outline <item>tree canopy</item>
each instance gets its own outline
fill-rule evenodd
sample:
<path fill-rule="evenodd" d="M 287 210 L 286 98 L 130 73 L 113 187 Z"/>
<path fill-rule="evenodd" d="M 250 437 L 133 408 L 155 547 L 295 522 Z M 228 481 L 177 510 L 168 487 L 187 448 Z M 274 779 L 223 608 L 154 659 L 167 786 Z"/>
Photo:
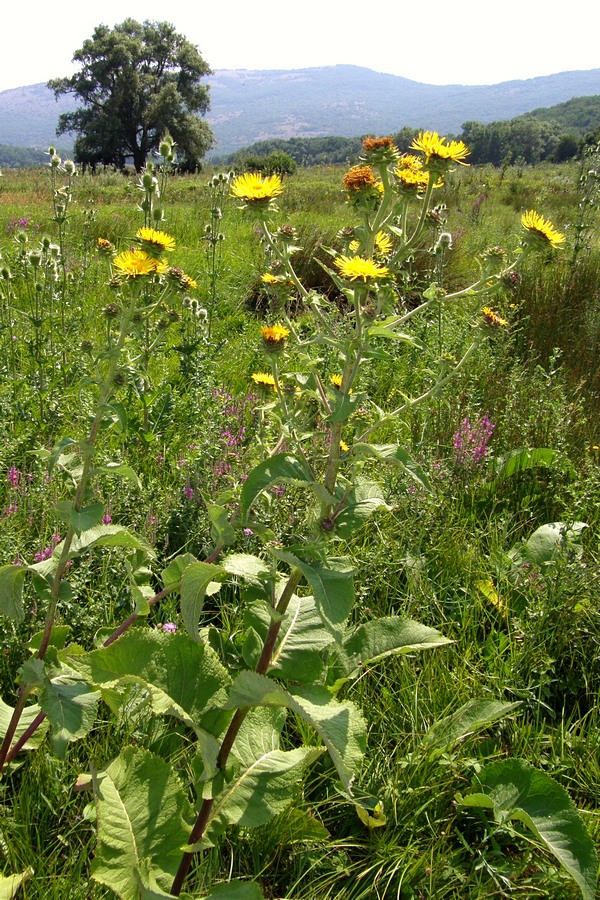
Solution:
<path fill-rule="evenodd" d="M 200 81 L 212 71 L 195 46 L 166 22 L 138 22 L 130 18 L 111 29 L 103 24 L 96 27 L 93 34 L 73 56 L 73 61 L 80 64 L 80 70 L 70 77 L 51 80 L 47 85 L 57 96 L 70 93 L 78 96 L 82 106 L 59 117 L 57 133 L 77 132 L 74 149 L 77 162 L 112 164 L 122 168 L 129 157 L 138 172 L 143 167 L 149 154 L 158 148 L 162 136 L 168 131 L 177 145 L 180 159 L 185 167 L 193 168 L 214 143 L 212 131 L 201 118 L 209 109 L 209 87 Z"/>

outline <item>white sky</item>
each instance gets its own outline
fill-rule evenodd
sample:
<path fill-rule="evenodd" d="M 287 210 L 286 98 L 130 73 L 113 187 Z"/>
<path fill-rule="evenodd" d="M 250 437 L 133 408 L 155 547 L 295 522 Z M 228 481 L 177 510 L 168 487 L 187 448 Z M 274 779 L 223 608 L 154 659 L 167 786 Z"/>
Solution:
<path fill-rule="evenodd" d="M 189 0 L 166 3 L 155 0 L 103 0 L 99 3 L 54 3 L 49 0 L 12 1 L 4 4 L 0 22 L 0 91 L 69 75 L 73 73 L 72 56 L 99 23 L 113 26 L 128 17 L 138 20 L 167 21 L 198 47 L 211 69 L 289 69 L 348 63 L 430 84 L 489 84 L 574 70 L 600 68 L 600 7 L 595 0 L 572 0 L 566 5 L 553 6 L 546 0 L 503 0 L 495 3 L 478 0 L 433 0 L 420 4 L 389 0 L 296 0 L 261 0 L 254 4 L 245 0 Z"/>

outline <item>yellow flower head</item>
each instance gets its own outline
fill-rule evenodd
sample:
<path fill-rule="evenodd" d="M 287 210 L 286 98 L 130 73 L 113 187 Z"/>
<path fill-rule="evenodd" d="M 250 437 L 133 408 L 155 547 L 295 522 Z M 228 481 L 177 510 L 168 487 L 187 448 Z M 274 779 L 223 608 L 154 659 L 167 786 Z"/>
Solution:
<path fill-rule="evenodd" d="M 377 251 L 382 255 L 387 255 L 391 252 L 393 245 L 392 239 L 386 232 L 378 231 L 375 237 L 375 246 Z"/>
<path fill-rule="evenodd" d="M 113 261 L 113 265 L 116 271 L 116 276 L 122 279 L 133 279 L 146 276 L 163 273 L 166 269 L 166 264 L 154 258 L 142 250 L 127 250 L 115 257 Z"/>
<path fill-rule="evenodd" d="M 521 223 L 526 232 L 526 241 L 532 246 L 537 249 L 544 249 L 550 247 L 554 249 L 558 247 L 566 240 L 565 235 L 557 231 L 549 220 L 538 214 L 537 212 L 531 210 L 525 212 L 521 218 Z"/>
<path fill-rule="evenodd" d="M 261 327 L 261 332 L 263 339 L 263 343 L 264 349 L 268 352 L 278 352 L 284 348 L 285 340 L 289 336 L 290 332 L 288 328 L 282 325 L 277 324 L 272 326 L 265 326 Z"/>
<path fill-rule="evenodd" d="M 261 277 L 261 281 L 267 285 L 274 285 L 279 284 L 279 280 L 276 276 L 271 273 L 264 273 Z"/>
<path fill-rule="evenodd" d="M 469 165 L 464 161 L 471 152 L 462 141 L 452 141 L 446 143 L 446 137 L 440 137 L 437 132 L 421 132 L 418 137 L 411 143 L 410 148 L 422 152 L 425 156 L 425 164 L 433 169 L 443 169 L 453 162 L 462 165 Z"/>
<path fill-rule="evenodd" d="M 231 196 L 241 200 L 248 204 L 266 205 L 283 191 L 281 179 L 278 175 L 273 175 L 264 177 L 259 173 L 253 173 L 249 172 L 241 175 L 235 178 L 232 184 L 231 191 Z"/>
<path fill-rule="evenodd" d="M 340 451 L 344 453 L 347 453 L 350 449 L 348 444 L 344 441 L 340 439 L 339 445 Z"/>
<path fill-rule="evenodd" d="M 363 141 L 363 149 L 365 152 L 365 157 L 371 165 L 387 165 L 394 161 L 399 156 L 393 138 L 389 137 L 366 137 Z"/>
<path fill-rule="evenodd" d="M 365 282 L 379 280 L 388 277 L 389 273 L 388 268 L 375 262 L 371 259 L 365 259 L 361 257 L 351 257 L 341 256 L 333 262 L 338 269 L 343 278 L 350 281 L 361 280 Z"/>
<path fill-rule="evenodd" d="M 341 390 L 342 386 L 342 376 L 338 373 L 330 375 L 330 382 L 337 390 Z M 351 394 L 354 392 L 350 389 L 348 393 Z"/>
<path fill-rule="evenodd" d="M 348 191 L 357 191 L 372 188 L 376 185 L 377 180 L 371 166 L 363 166 L 357 165 L 350 168 L 343 177 L 344 185 Z"/>
<path fill-rule="evenodd" d="M 488 324 L 496 328 L 507 327 L 509 322 L 496 314 L 490 307 L 484 307 L 481 311 L 487 324 Z"/>
<path fill-rule="evenodd" d="M 271 374 L 262 372 L 252 373 L 252 379 L 256 385 L 260 388 L 266 388 L 272 390 L 276 389 L 275 379 Z"/>
<path fill-rule="evenodd" d="M 136 240 L 141 246 L 144 251 L 151 255 L 156 255 L 168 251 L 174 250 L 175 246 L 175 239 L 166 233 L 149 227 L 142 227 L 136 233 Z"/>

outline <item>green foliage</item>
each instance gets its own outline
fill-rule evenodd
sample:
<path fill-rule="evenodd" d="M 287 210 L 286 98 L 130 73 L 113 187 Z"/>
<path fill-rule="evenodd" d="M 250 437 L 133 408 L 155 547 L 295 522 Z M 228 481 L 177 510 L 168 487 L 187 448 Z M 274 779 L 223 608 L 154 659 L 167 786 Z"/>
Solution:
<path fill-rule="evenodd" d="M 206 124 L 196 116 L 206 114 L 209 106 L 208 89 L 199 82 L 211 72 L 195 47 L 166 22 L 141 24 L 130 18 L 111 29 L 101 24 L 72 58 L 82 67 L 75 75 L 48 82 L 56 97 L 72 92 L 83 105 L 73 112 L 60 115 L 58 133 L 76 132 L 75 159 L 88 165 L 109 164 L 122 168 L 131 156 L 136 171 L 141 171 L 150 153 L 158 149 L 163 137 L 168 131 L 179 147 L 184 164 L 193 167 L 211 146 L 212 136 Z"/>
<path fill-rule="evenodd" d="M 511 759 L 492 763 L 485 767 L 477 779 L 482 791 L 459 799 L 466 806 L 490 808 L 498 825 L 505 826 L 511 821 L 521 822 L 534 833 L 535 837 L 553 854 L 579 885 L 584 900 L 592 900 L 596 895 L 596 884 L 598 860 L 594 846 L 567 792 L 547 774 L 535 769 L 523 760 Z"/>

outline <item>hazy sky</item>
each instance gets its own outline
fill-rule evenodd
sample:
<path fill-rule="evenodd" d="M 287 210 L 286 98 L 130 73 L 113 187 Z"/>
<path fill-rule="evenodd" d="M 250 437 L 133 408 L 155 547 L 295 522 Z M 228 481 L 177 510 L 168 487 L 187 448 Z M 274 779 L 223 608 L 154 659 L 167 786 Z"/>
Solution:
<path fill-rule="evenodd" d="M 170 22 L 197 47 L 212 69 L 288 69 L 348 63 L 430 84 L 489 84 L 573 70 L 600 68 L 599 11 L 596 0 L 571 0 L 566 6 L 552 7 L 547 0 L 511 0 L 485 4 L 480 0 L 461 0 L 453 3 L 434 0 L 420 4 L 388 0 L 370 0 L 369 4 L 350 0 L 261 0 L 255 4 L 238 0 L 226 2 L 194 0 L 163 2 L 148 0 L 125 3 L 114 0 L 103 0 L 99 3 L 54 3 L 49 0 L 5 3 L 0 21 L 0 91 L 73 74 L 72 56 L 99 23 L 113 26 L 127 18 Z"/>

